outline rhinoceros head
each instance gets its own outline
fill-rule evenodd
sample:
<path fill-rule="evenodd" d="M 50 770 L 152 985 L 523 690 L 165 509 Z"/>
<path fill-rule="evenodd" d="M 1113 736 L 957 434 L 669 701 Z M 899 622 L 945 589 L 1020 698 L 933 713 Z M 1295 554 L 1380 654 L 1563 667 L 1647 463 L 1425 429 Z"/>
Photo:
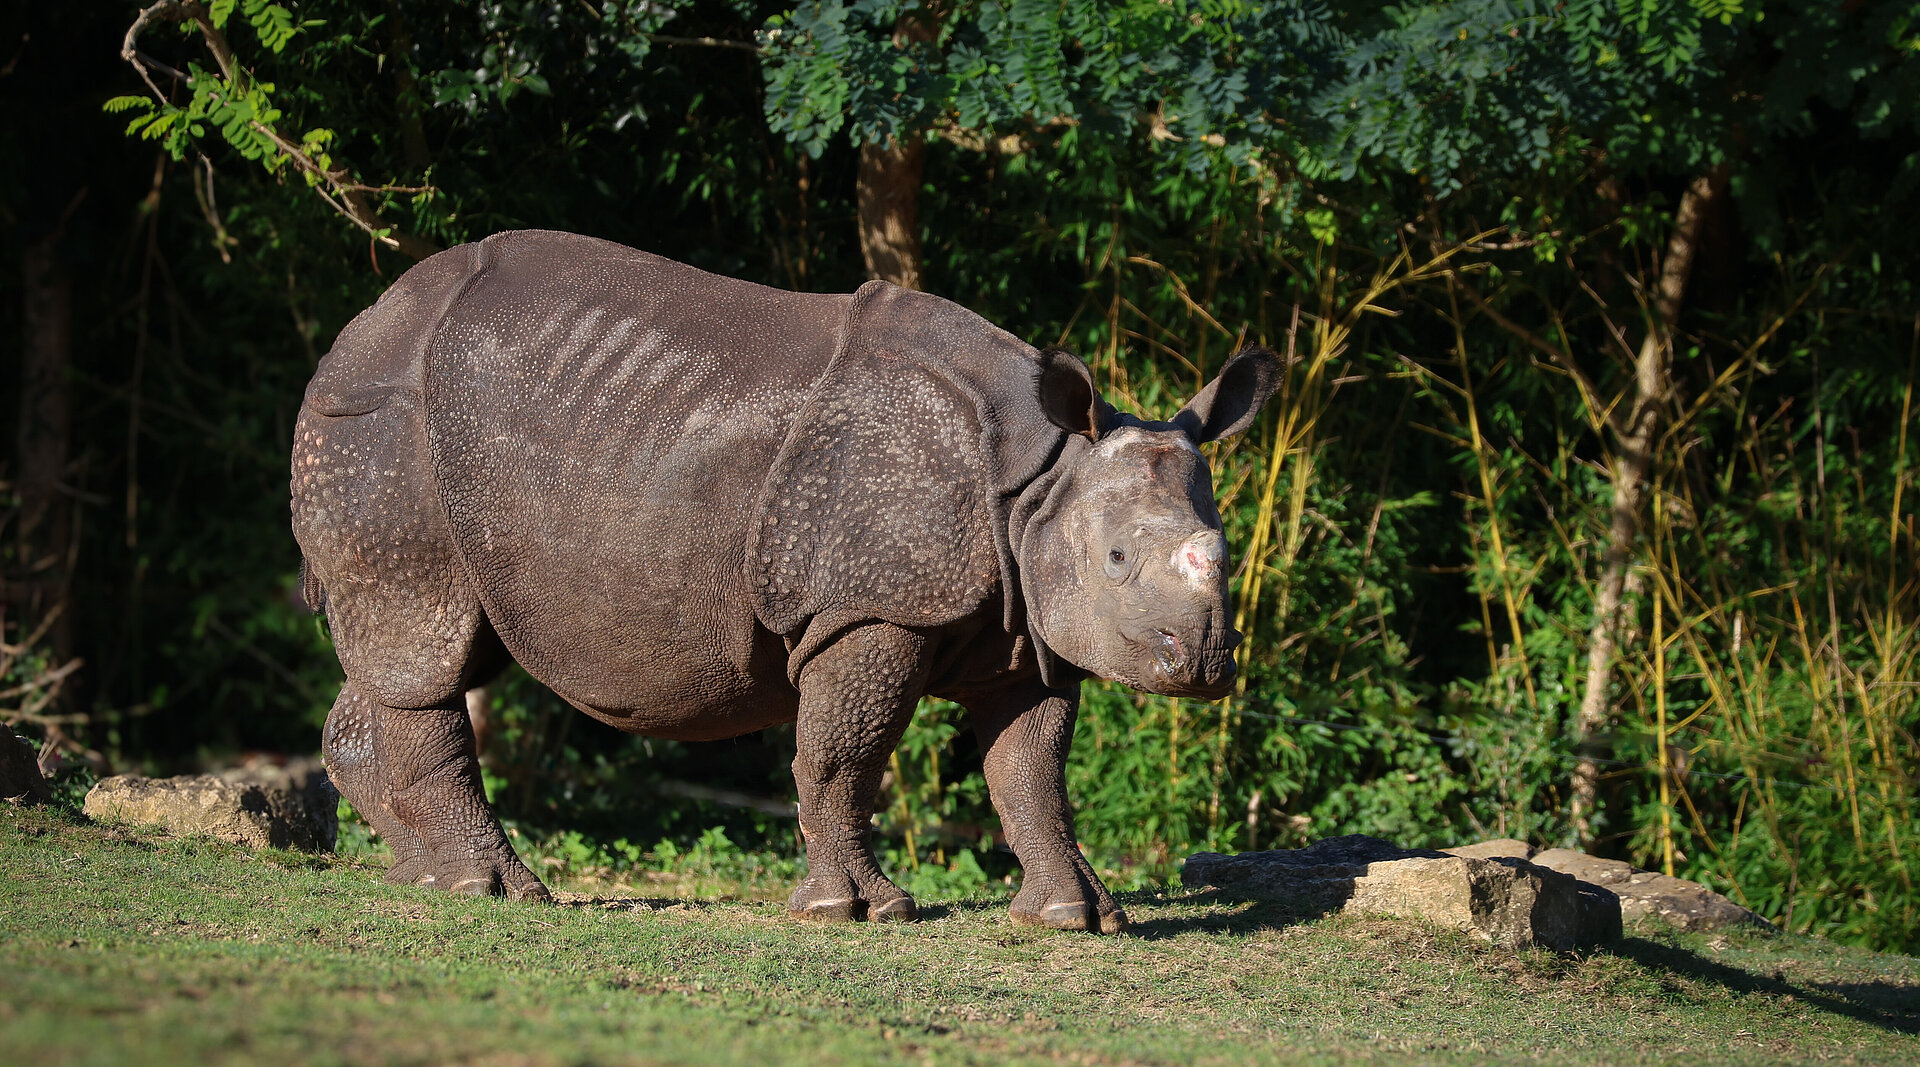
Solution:
<path fill-rule="evenodd" d="M 1149 422 L 1111 408 L 1096 392 L 1084 364 L 1066 352 L 1043 352 L 1039 388 L 1048 418 L 1073 434 L 1061 455 L 1045 500 L 1027 522 L 1018 554 L 1031 625 L 1044 649 L 1091 673 L 1159 694 L 1216 698 L 1229 691 L 1235 675 L 1233 652 L 1241 638 L 1231 621 L 1227 597 L 1230 566 L 1207 463 L 1197 445 L 1242 432 L 1253 422 L 1276 385 L 1279 362 L 1271 352 L 1258 348 L 1241 351 L 1169 422 Z"/>

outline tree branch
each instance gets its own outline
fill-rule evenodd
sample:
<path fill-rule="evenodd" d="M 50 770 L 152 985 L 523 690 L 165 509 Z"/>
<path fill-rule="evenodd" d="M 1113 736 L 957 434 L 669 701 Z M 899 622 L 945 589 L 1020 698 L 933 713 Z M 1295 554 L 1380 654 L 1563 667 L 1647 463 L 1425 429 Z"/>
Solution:
<path fill-rule="evenodd" d="M 1017 155 L 1033 149 L 1041 135 L 1077 126 L 1079 121 L 1069 116 L 1060 116 L 1034 125 L 1031 129 L 1018 133 L 995 135 L 989 132 L 961 126 L 950 119 L 941 120 L 931 128 L 935 135 L 960 148 L 976 152 L 991 152 L 1001 155 Z"/>
<path fill-rule="evenodd" d="M 646 33 L 642 35 L 654 43 L 676 46 L 708 47 L 744 51 L 758 56 L 764 51 L 756 45 L 748 42 L 709 37 L 685 37 L 654 33 Z"/>
<path fill-rule="evenodd" d="M 433 242 L 400 231 L 380 215 L 371 196 L 388 192 L 430 192 L 431 186 L 372 186 L 359 181 L 345 163 L 331 169 L 323 168 L 304 149 L 271 126 L 255 120 L 249 126 L 272 142 L 282 158 L 315 180 L 315 191 L 341 214 L 381 243 L 419 261 L 441 250 Z M 247 73 L 238 63 L 229 42 L 214 24 L 208 7 L 196 0 L 161 0 L 140 11 L 123 40 L 122 58 L 133 65 L 161 103 L 168 101 L 151 77 L 151 69 L 158 68 L 170 76 L 185 81 L 187 76 L 146 56 L 137 47 L 138 38 L 155 22 L 195 22 L 207 47 L 227 84 L 244 93 Z"/>

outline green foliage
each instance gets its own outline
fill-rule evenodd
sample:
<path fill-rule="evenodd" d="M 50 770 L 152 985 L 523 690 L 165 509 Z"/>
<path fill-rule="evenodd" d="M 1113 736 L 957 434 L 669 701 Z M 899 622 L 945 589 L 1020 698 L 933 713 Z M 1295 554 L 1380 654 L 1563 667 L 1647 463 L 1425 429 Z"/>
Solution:
<path fill-rule="evenodd" d="M 293 14 L 286 7 L 261 0 L 211 0 L 208 9 L 211 21 L 217 29 L 224 29 L 237 5 L 242 10 L 247 22 L 255 32 L 261 44 L 274 54 L 280 53 L 303 28 L 295 22 Z"/>
<path fill-rule="evenodd" d="M 189 103 L 180 105 L 167 98 L 115 96 L 102 105 L 109 113 L 140 112 L 128 124 L 126 134 L 160 142 L 177 162 L 215 127 L 226 144 L 243 158 L 276 171 L 287 161 L 270 132 L 283 114 L 273 103 L 274 85 L 237 72 L 231 79 L 219 71 L 209 71 L 194 61 L 185 66 Z M 318 22 L 298 23 L 288 8 L 261 0 L 212 0 L 206 11 L 215 30 L 224 29 L 238 5 L 259 44 L 273 54 L 280 54 L 299 33 Z M 301 145 L 325 169 L 330 163 L 317 146 L 332 135 L 327 130 L 313 130 L 304 137 Z M 317 184 L 315 176 L 307 174 L 308 184 Z"/>
<path fill-rule="evenodd" d="M 757 37 L 764 50 L 767 124 L 816 157 L 843 128 L 861 142 L 917 135 L 929 126 L 1004 132 L 1039 126 L 1072 126 L 1096 137 L 1124 136 L 1136 122 L 1157 121 L 1177 154 L 1193 166 L 1205 166 L 1219 145 L 1227 162 L 1243 164 L 1256 145 L 1279 132 L 1278 119 L 1304 69 L 1334 37 L 1318 4 L 1256 4 L 1218 0 L 1200 3 L 998 0 L 954 4 L 936 14 L 897 0 L 807 3 L 769 20 Z"/>

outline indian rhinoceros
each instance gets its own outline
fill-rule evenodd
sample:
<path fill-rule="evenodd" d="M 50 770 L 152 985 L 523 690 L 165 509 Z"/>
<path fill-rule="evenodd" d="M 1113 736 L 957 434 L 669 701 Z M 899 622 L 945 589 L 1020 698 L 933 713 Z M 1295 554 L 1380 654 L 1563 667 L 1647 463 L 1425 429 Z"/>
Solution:
<path fill-rule="evenodd" d="M 451 249 L 417 264 L 344 330 L 313 376 L 298 417 L 292 456 L 292 525 L 305 559 L 305 598 L 327 616 L 346 681 L 323 729 L 324 760 L 339 789 L 395 851 L 388 880 L 527 899 L 548 891 L 517 858 L 484 799 L 463 693 L 513 661 L 580 710 L 625 731 L 672 739 L 717 739 L 796 722 L 794 773 L 809 873 L 790 897 L 790 913 L 816 919 L 911 920 L 917 907 L 879 868 L 868 835 L 883 769 L 924 693 L 958 701 L 980 739 L 991 799 L 1025 875 L 1010 912 L 1020 922 L 1117 932 L 1127 919 L 1078 849 L 1063 778 L 1083 678 L 1090 673 L 1156 693 L 1218 698 L 1232 683 L 1237 635 L 1226 616 L 1227 553 L 1200 443 L 1245 430 L 1274 389 L 1278 361 L 1265 349 L 1242 350 L 1169 422 L 1147 422 L 1109 407 L 1076 356 L 1034 349 L 950 301 L 875 281 L 842 295 L 790 293 L 726 278 L 601 240 L 526 230 Z"/>

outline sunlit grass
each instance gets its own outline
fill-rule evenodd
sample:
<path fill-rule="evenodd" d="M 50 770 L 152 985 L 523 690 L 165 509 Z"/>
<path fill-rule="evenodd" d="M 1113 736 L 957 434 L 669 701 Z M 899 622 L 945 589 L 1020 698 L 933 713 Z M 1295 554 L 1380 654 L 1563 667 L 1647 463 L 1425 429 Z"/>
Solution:
<path fill-rule="evenodd" d="M 1794 937 L 1642 937 L 1584 957 L 1501 950 L 1412 922 L 1313 918 L 1189 893 L 1137 892 L 1124 897 L 1138 933 L 1111 939 L 1010 926 L 999 902 L 927 899 L 927 921 L 903 926 L 797 924 L 753 892 L 690 892 L 658 883 L 631 895 L 563 896 L 562 906 L 522 905 L 385 886 L 367 859 L 248 853 L 217 844 L 88 826 L 63 813 L 6 808 L 0 819 L 0 1047 L 19 1063 L 514 1063 L 1021 1062 L 1242 1063 L 1486 1057 L 1561 1063 L 1770 1061 L 1844 1057 L 1863 1063 L 1909 1063 L 1920 1055 L 1920 962 Z"/>

